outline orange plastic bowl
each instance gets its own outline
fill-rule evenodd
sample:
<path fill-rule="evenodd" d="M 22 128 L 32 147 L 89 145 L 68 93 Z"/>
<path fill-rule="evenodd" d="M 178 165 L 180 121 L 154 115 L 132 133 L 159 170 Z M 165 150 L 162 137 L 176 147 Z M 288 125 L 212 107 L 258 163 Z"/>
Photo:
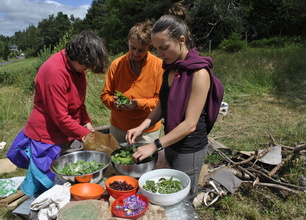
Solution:
<path fill-rule="evenodd" d="M 70 192 L 75 199 L 79 201 L 80 200 L 98 199 L 101 198 L 101 197 L 105 190 L 104 187 L 98 184 L 92 183 L 79 183 L 72 186 L 71 185 Z"/>
<path fill-rule="evenodd" d="M 138 184 L 138 180 L 132 177 L 128 176 L 120 175 L 116 175 L 118 176 L 115 176 L 108 178 L 105 182 L 106 189 L 109 195 L 116 199 L 118 197 L 127 195 L 136 194 L 138 190 L 139 185 Z M 122 182 L 126 181 L 127 184 L 131 184 L 134 188 L 135 189 L 123 191 L 117 190 L 110 188 L 110 184 L 114 182 L 114 181 L 118 181 Z"/>
<path fill-rule="evenodd" d="M 137 219 L 143 215 L 146 211 L 148 207 L 149 203 L 149 202 L 148 198 L 143 195 L 139 194 L 132 194 L 132 195 L 128 195 L 122 196 L 116 199 L 112 204 L 112 213 L 118 217 L 129 219 Z M 142 200 L 145 204 L 145 206 L 143 210 L 138 214 L 132 216 L 128 216 L 124 210 L 121 210 L 117 207 L 120 206 L 121 206 L 125 204 L 124 200 L 133 195 L 136 195 L 134 196 L 138 197 L 138 200 Z"/>
<path fill-rule="evenodd" d="M 88 174 L 90 175 L 77 176 L 76 179 L 79 183 L 86 183 L 90 182 L 93 176 L 93 174 Z"/>

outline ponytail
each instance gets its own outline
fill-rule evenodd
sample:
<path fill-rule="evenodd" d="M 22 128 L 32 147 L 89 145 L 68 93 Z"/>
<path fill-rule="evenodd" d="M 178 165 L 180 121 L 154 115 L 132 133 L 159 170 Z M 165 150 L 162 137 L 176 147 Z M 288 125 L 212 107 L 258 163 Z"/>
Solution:
<path fill-rule="evenodd" d="M 182 35 L 185 36 L 186 40 L 186 45 L 189 50 L 193 47 L 193 42 L 189 28 L 186 23 L 185 21 L 186 15 L 186 8 L 179 2 L 178 2 L 173 4 L 173 5 L 169 10 L 169 14 L 163 16 L 159 18 L 153 26 L 152 30 L 152 34 L 158 33 L 167 30 L 170 37 L 171 38 L 175 40 L 179 40 L 179 39 Z"/>

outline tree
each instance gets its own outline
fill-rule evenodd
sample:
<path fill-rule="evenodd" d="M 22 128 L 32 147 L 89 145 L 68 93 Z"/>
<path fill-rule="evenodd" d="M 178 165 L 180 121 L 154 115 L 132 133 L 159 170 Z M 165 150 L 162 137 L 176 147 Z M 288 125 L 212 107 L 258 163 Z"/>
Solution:
<path fill-rule="evenodd" d="M 71 29 L 72 26 L 70 21 L 67 15 L 62 13 L 63 12 L 58 12 L 57 17 L 53 17 L 55 16 L 50 14 L 48 19 L 43 19 L 38 25 L 38 29 L 40 29 L 40 36 L 43 40 L 43 42 L 42 47 L 43 45 L 50 46 L 48 45 L 54 46 L 59 40 L 67 31 Z M 41 46 L 40 49 L 42 48 Z"/>
<path fill-rule="evenodd" d="M 83 30 L 88 29 L 90 29 L 94 31 L 99 31 L 102 27 L 103 23 L 103 19 L 106 18 L 108 13 L 106 9 L 106 0 L 93 0 L 91 5 L 87 11 L 87 13 L 84 19 L 82 26 Z"/>
<path fill-rule="evenodd" d="M 84 20 L 85 25 L 96 31 L 101 37 L 105 38 L 107 44 L 110 52 L 113 53 L 126 52 L 128 48 L 127 45 L 127 37 L 129 30 L 132 26 L 138 22 L 142 22 L 148 19 L 154 21 L 166 12 L 175 1 L 165 0 L 167 1 L 158 0 L 154 1 L 146 0 L 94 0 L 91 6 L 88 10 L 86 17 Z"/>
<path fill-rule="evenodd" d="M 238 1 L 230 0 L 195 0 L 190 11 L 191 25 L 190 25 L 194 40 L 197 46 L 201 47 L 208 44 L 208 40 L 213 40 L 214 45 L 218 45 L 222 39 L 229 35 L 233 32 L 238 33 L 244 33 L 247 22 L 246 21 L 246 17 L 250 8 L 248 5 L 244 5 Z"/>
<path fill-rule="evenodd" d="M 0 58 L 2 58 L 4 60 L 8 60 L 8 57 L 10 53 L 9 46 L 9 41 L 10 43 L 9 39 L 11 38 L 7 37 L 6 37 L 2 35 L 0 35 Z"/>
<path fill-rule="evenodd" d="M 306 24 L 306 11 L 305 13 L 306 2 L 303 0 L 257 0 L 252 2 L 251 0 L 252 10 L 247 18 L 250 23 L 256 27 L 258 34 L 258 38 L 268 38 L 281 35 L 290 36 L 298 35 L 305 36 L 306 32 L 305 28 Z"/>
<path fill-rule="evenodd" d="M 16 43 L 18 45 L 19 49 L 23 51 L 27 51 L 26 56 L 35 56 L 37 53 L 41 44 L 41 40 L 39 37 L 39 31 L 37 27 L 32 24 L 26 28 L 26 30 L 15 32 L 14 36 L 11 39 L 11 41 Z"/>

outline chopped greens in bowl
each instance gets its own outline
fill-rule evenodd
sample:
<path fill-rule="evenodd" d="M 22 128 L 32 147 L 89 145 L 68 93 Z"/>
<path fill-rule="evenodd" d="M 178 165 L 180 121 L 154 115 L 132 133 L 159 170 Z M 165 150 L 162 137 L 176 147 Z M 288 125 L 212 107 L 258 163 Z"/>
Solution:
<path fill-rule="evenodd" d="M 189 193 L 191 186 L 191 181 L 189 176 L 185 173 L 181 171 L 174 169 L 169 169 L 163 168 L 161 169 L 156 169 L 145 173 L 138 179 L 139 185 L 139 193 L 147 197 L 151 203 L 162 206 L 168 206 L 173 205 L 180 202 L 186 198 Z"/>
<path fill-rule="evenodd" d="M 143 188 L 148 191 L 153 193 L 168 194 L 175 193 L 183 189 L 184 188 L 180 180 L 173 179 L 173 177 L 171 177 L 168 179 L 163 177 L 161 178 L 160 178 L 156 181 L 152 180 L 148 180 L 147 179 L 146 184 L 143 185 Z"/>
<path fill-rule="evenodd" d="M 129 145 L 131 146 L 123 146 L 111 153 L 111 163 L 118 173 L 136 178 L 138 178 L 143 174 L 153 169 L 157 162 L 158 158 L 158 152 L 156 152 L 152 155 L 139 162 L 136 163 L 133 159 L 132 155 L 133 155 L 137 148 L 137 146 L 133 145 Z"/>
<path fill-rule="evenodd" d="M 156 154 L 154 154 L 148 157 L 142 161 L 138 163 L 136 163 L 133 159 L 132 155 L 136 152 L 137 148 L 136 145 L 133 144 L 133 145 L 126 147 L 122 147 L 114 151 L 111 155 L 112 162 L 113 162 L 117 164 L 128 165 L 133 165 L 141 163 L 145 163 L 150 161 L 156 159 Z"/>
<path fill-rule="evenodd" d="M 103 168 L 107 164 L 99 163 L 94 160 L 90 162 L 87 162 L 82 160 L 78 160 L 74 163 L 70 163 L 65 166 L 66 167 L 61 168 L 60 165 L 56 166 L 53 167 L 55 171 L 59 174 L 66 175 L 80 175 L 89 174 L 99 170 Z"/>
<path fill-rule="evenodd" d="M 57 179 L 67 182 L 67 181 L 73 184 L 80 182 L 87 182 L 96 183 L 100 182 L 103 177 L 104 173 L 106 169 L 109 165 L 111 161 L 110 156 L 103 152 L 97 151 L 83 150 L 85 151 L 76 151 L 71 153 L 65 154 L 61 156 L 52 162 L 50 166 L 50 170 L 55 174 Z"/>

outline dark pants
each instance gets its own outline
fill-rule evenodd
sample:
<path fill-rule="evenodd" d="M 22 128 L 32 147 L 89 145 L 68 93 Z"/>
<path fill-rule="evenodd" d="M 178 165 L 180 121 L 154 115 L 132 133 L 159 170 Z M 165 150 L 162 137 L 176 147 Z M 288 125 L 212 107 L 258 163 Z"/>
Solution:
<path fill-rule="evenodd" d="M 170 148 L 169 147 L 165 148 L 165 155 L 168 162 L 172 169 L 176 169 L 181 171 L 185 173 L 190 177 L 191 181 L 191 188 L 189 194 L 187 198 L 192 202 L 195 197 L 197 196 L 198 190 L 198 181 L 200 172 L 205 160 L 207 153 L 208 146 L 207 148 L 207 146 L 202 150 L 198 151 L 194 153 L 186 154 L 182 154 L 175 151 Z"/>

